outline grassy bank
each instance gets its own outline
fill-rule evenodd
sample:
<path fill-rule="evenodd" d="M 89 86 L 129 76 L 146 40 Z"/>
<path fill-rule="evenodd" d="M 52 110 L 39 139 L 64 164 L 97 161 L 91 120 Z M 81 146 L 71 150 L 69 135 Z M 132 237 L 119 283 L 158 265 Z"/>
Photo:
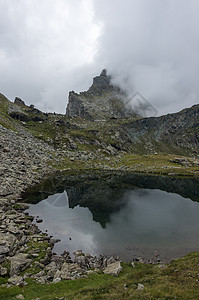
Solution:
<path fill-rule="evenodd" d="M 16 299 L 17 295 L 22 294 L 25 299 L 71 299 L 199 299 L 199 253 L 192 253 L 182 258 L 173 261 L 167 265 L 157 264 L 159 265 L 135 263 L 135 268 L 130 264 L 123 264 L 123 271 L 116 277 L 100 273 L 98 274 L 92 274 L 87 277 L 70 281 L 62 281 L 55 284 L 41 285 L 30 279 L 27 280 L 28 284 L 22 287 L 9 287 L 11 288 L 0 287 L 0 299 Z M 140 283 L 144 286 L 140 289 L 138 289 Z M 2 277 L 1 282 L 3 283 L 4 279 Z"/>

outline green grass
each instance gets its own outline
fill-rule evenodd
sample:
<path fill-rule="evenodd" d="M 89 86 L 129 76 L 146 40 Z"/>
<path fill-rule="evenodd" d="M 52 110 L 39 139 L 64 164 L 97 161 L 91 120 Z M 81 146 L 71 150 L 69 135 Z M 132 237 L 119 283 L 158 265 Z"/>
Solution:
<path fill-rule="evenodd" d="M 129 263 L 123 263 L 123 269 L 118 277 L 102 274 L 92 274 L 85 278 L 68 281 L 64 281 L 54 284 L 47 284 L 43 285 L 38 283 L 31 279 L 27 279 L 28 285 L 21 287 L 14 287 L 8 288 L 4 287 L 0 287 L 0 299 L 16 299 L 16 295 L 21 294 L 27 299 L 35 299 L 38 297 L 41 299 L 58 299 L 62 297 L 65 299 L 199 299 L 199 253 L 192 253 L 180 259 L 172 261 L 169 265 L 159 265 L 135 263 L 134 269 Z M 138 290 L 138 284 L 140 283 L 144 285 L 144 290 Z"/>
<path fill-rule="evenodd" d="M 154 155 L 142 155 L 124 154 L 119 157 L 105 153 L 106 152 L 100 152 L 102 153 L 91 158 L 86 161 L 79 159 L 72 160 L 66 157 L 61 159 L 60 163 L 49 163 L 52 167 L 58 170 L 92 170 L 90 171 L 99 170 L 105 170 L 120 171 L 120 170 L 137 173 L 144 173 L 161 175 L 184 176 L 190 176 L 199 177 L 199 166 L 195 164 L 193 159 L 182 156 L 172 155 L 166 154 L 166 153 Z M 176 158 L 187 158 L 189 162 L 193 162 L 193 165 L 188 167 L 172 162 Z M 85 150 L 89 151 L 89 147 L 82 147 L 82 150 Z"/>
<path fill-rule="evenodd" d="M 127 154 L 123 156 L 118 164 L 119 165 L 124 165 L 128 167 L 131 171 L 156 174 L 163 174 L 167 175 L 171 174 L 178 175 L 182 175 L 199 176 L 199 166 L 195 165 L 193 159 L 189 158 L 187 159 L 191 162 L 193 162 L 193 166 L 189 167 L 183 166 L 179 164 L 173 162 L 171 161 L 177 157 L 180 158 L 186 158 L 183 156 L 165 154 L 167 153 L 161 153 L 163 154 L 151 155 L 137 155 Z"/>

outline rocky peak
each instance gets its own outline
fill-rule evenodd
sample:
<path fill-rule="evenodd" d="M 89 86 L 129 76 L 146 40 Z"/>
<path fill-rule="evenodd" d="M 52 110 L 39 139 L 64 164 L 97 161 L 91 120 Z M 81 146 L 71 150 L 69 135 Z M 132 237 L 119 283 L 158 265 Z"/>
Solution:
<path fill-rule="evenodd" d="M 22 105 L 25 106 L 25 102 L 20 98 L 19 97 L 15 97 L 14 103 L 18 105 Z"/>
<path fill-rule="evenodd" d="M 103 69 L 100 75 L 100 76 L 104 76 L 107 77 L 107 69 Z"/>
<path fill-rule="evenodd" d="M 111 76 L 106 74 L 108 73 L 105 68 L 98 77 L 93 78 L 93 83 L 88 91 L 82 92 L 78 94 L 73 91 L 69 93 L 69 99 L 66 111 L 66 115 L 70 117 L 81 117 L 85 119 L 94 121 L 97 120 L 101 120 L 113 118 L 124 118 L 135 117 L 135 113 L 133 112 L 131 108 L 126 105 L 127 100 L 126 95 L 122 92 L 118 86 L 113 86 L 111 83 Z"/>
<path fill-rule="evenodd" d="M 88 91 L 89 93 L 93 93 L 95 95 L 101 95 L 103 91 L 112 90 L 113 90 L 113 87 L 110 82 L 111 81 L 111 77 L 108 75 L 107 74 L 107 70 L 105 69 L 103 69 L 100 75 L 93 78 L 93 83 L 91 87 L 90 87 Z"/>

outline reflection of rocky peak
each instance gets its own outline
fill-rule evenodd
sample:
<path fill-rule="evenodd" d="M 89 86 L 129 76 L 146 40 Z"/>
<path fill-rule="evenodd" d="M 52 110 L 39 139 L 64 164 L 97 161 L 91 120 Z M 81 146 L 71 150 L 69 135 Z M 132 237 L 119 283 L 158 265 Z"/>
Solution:
<path fill-rule="evenodd" d="M 71 209 L 78 205 L 81 207 L 87 207 L 91 212 L 93 216 L 93 220 L 100 223 L 104 228 L 111 218 L 111 215 L 119 210 L 126 205 L 124 198 L 125 193 L 136 188 L 137 189 L 158 189 L 172 193 L 176 193 L 184 197 L 197 201 L 199 201 L 199 188 L 198 179 L 194 178 L 176 178 L 160 176 L 148 176 L 129 173 L 125 173 L 121 174 L 117 173 L 106 173 L 102 174 L 89 173 L 71 174 L 65 173 L 67 174 L 57 174 L 38 185 L 31 188 L 24 193 L 23 198 L 27 202 L 35 204 L 49 196 L 47 203 L 55 204 L 53 199 L 58 199 L 59 201 L 56 206 L 67 205 L 67 200 Z M 51 195 L 65 192 L 66 193 L 59 195 L 63 198 L 59 199 L 57 194 L 55 198 L 48 195 Z"/>
<path fill-rule="evenodd" d="M 93 79 L 93 83 L 91 87 L 86 92 L 82 92 L 78 94 L 73 91 L 69 93 L 69 98 L 67 107 L 66 111 L 66 115 L 70 117 L 80 117 L 89 120 L 93 121 L 98 120 L 106 120 L 112 118 L 124 118 L 135 117 L 135 114 L 131 108 L 126 105 L 127 99 L 126 95 L 120 89 L 120 88 L 111 84 L 111 76 L 107 75 L 107 71 L 104 69 L 101 74 Z"/>

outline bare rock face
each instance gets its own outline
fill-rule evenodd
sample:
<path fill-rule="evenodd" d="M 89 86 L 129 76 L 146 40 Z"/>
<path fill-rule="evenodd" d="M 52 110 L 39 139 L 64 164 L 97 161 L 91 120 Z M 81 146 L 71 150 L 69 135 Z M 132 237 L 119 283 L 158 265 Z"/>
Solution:
<path fill-rule="evenodd" d="M 73 91 L 69 92 L 69 100 L 66 111 L 66 115 L 70 117 L 82 117 L 83 119 L 92 120 L 92 116 L 90 115 L 89 110 L 86 104 L 86 101 L 83 101 L 83 100 L 78 94 Z"/>
<path fill-rule="evenodd" d="M 120 88 L 111 84 L 111 77 L 107 74 L 106 70 L 103 70 L 100 75 L 94 78 L 92 86 L 86 92 L 82 92 L 78 94 L 73 91 L 69 93 L 69 99 L 66 111 L 66 115 L 70 117 L 80 117 L 87 120 L 93 121 L 98 120 L 102 120 L 124 118 L 135 117 L 136 114 L 133 111 L 127 104 L 128 100 L 126 94 L 120 90 Z"/>

